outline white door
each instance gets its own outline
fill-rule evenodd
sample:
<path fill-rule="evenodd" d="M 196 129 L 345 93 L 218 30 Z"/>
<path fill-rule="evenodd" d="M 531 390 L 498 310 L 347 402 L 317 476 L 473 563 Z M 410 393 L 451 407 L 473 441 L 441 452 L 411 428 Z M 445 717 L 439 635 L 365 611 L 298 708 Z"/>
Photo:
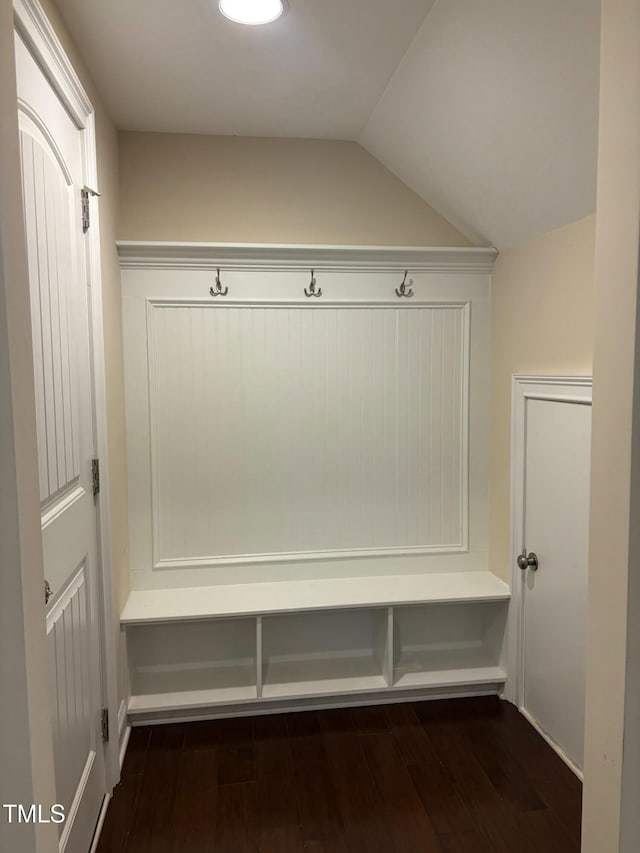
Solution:
<path fill-rule="evenodd" d="M 65 807 L 66 821 L 60 825 L 60 848 L 68 853 L 87 853 L 105 791 L 104 755 L 100 730 L 101 697 L 99 623 L 97 604 L 97 523 L 92 484 L 92 460 L 94 453 L 90 364 L 89 316 L 85 251 L 81 211 L 81 195 L 84 173 L 83 136 L 20 37 L 16 34 L 16 52 L 21 159 L 32 320 L 41 509 L 45 575 L 53 593 L 46 607 L 46 619 L 55 761 L 57 802 Z"/>
<path fill-rule="evenodd" d="M 583 389 L 553 387 L 530 392 L 524 402 L 524 416 L 520 427 L 524 430 L 524 471 L 523 486 L 524 508 L 522 546 L 528 560 L 520 559 L 523 608 L 523 674 L 520 700 L 522 708 L 539 727 L 560 749 L 576 768 L 582 769 L 584 729 L 590 463 L 591 415 L 590 395 L 586 397 Z"/>

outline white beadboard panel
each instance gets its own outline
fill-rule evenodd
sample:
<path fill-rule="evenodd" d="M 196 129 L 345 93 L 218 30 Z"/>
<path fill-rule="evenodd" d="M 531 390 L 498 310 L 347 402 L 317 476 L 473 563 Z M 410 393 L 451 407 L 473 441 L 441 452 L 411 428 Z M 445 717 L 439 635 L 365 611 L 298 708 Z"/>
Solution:
<path fill-rule="evenodd" d="M 87 757 L 92 755 L 92 728 L 96 722 L 91 713 L 90 693 L 91 675 L 89 667 L 91 642 L 86 566 L 84 562 L 78 569 L 67 588 L 47 615 L 47 635 L 55 765 L 56 771 L 56 788 L 58 800 L 68 809 L 72 803 L 86 765 Z"/>
<path fill-rule="evenodd" d="M 468 304 L 321 306 L 148 302 L 149 385 L 155 565 L 159 567 L 259 559 L 296 559 L 352 552 L 455 550 L 466 549 L 467 466 Z"/>
<path fill-rule="evenodd" d="M 45 137 L 28 117 L 21 114 L 20 138 L 25 224 L 27 234 L 29 279 L 32 316 L 40 486 L 41 501 L 45 503 L 77 484 L 80 472 L 80 458 L 78 424 L 78 390 L 74 375 L 73 330 L 75 325 L 73 284 L 77 282 L 76 271 L 76 222 L 73 187 L 63 165 Z"/>
<path fill-rule="evenodd" d="M 210 297 L 216 268 L 138 265 L 122 270 L 132 589 L 146 589 L 345 577 L 486 570 L 490 303 L 490 276 L 482 271 L 408 270 L 414 298 L 400 301 L 395 292 L 412 260 L 398 252 L 395 270 L 381 265 L 373 255 L 341 267 L 314 266 L 321 299 L 305 298 L 311 270 L 282 266 L 270 255 L 257 267 L 228 263 L 219 270 L 226 297 Z M 195 401 L 196 418 L 186 418 L 181 401 Z M 173 518 L 170 501 L 182 510 Z M 443 428 L 446 419 L 460 428 Z M 173 388 L 176 405 L 166 396 Z M 296 500 L 285 502 L 289 490 Z"/>

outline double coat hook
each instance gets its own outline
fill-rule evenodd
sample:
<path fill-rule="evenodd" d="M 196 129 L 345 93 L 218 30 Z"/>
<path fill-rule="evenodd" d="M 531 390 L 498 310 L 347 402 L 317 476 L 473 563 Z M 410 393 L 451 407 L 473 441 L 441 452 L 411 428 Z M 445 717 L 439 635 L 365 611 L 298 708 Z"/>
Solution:
<path fill-rule="evenodd" d="M 214 297 L 219 296 L 226 296 L 229 290 L 228 285 L 222 288 L 220 276 L 220 268 L 217 268 L 216 272 L 215 289 L 212 285 L 209 291 L 210 295 Z"/>
<path fill-rule="evenodd" d="M 399 288 L 395 288 L 396 295 L 400 298 L 404 297 L 409 298 L 413 296 L 413 290 L 411 286 L 412 282 L 410 279 L 407 287 L 407 280 L 408 270 L 405 270 L 404 277 L 402 282 Z"/>
<path fill-rule="evenodd" d="M 314 276 L 314 271 L 312 268 L 311 273 L 311 280 L 308 291 L 305 287 L 304 289 L 304 293 L 306 297 L 320 297 L 322 294 L 322 289 L 320 288 L 316 289 L 316 280 Z"/>

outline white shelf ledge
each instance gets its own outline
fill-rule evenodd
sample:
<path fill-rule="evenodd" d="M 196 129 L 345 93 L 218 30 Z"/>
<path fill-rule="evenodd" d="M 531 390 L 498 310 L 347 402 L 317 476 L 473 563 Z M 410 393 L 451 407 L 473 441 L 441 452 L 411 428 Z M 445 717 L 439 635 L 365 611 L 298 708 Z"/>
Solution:
<path fill-rule="evenodd" d="M 495 661 L 491 650 L 480 644 L 462 644 L 454 647 L 416 648 L 402 648 L 394 669 L 397 676 L 410 673 L 461 669 L 470 667 L 479 668 L 493 665 Z"/>
<path fill-rule="evenodd" d="M 264 670 L 263 698 L 293 698 L 313 695 L 317 696 L 376 691 L 387 689 L 388 685 L 380 670 L 380 666 L 373 656 L 369 657 L 358 656 L 354 657 L 326 658 L 313 660 L 284 661 L 266 664 Z"/>
<path fill-rule="evenodd" d="M 505 601 L 511 597 L 508 585 L 490 572 L 477 571 L 330 579 L 147 590 L 134 590 L 130 594 L 121 616 L 122 625 L 141 625 L 160 622 L 188 621 L 306 611 L 436 603 Z"/>
<path fill-rule="evenodd" d="M 178 689 L 185 691 L 196 690 L 202 688 L 241 688 L 247 685 L 255 685 L 255 663 L 234 662 L 223 665 L 210 664 L 196 665 L 140 668 L 135 671 L 135 692 L 140 694 L 170 692 Z"/>
<path fill-rule="evenodd" d="M 133 672 L 133 694 L 130 699 L 129 712 L 163 710 L 168 707 L 195 708 L 213 705 L 253 701 L 257 700 L 256 671 L 255 665 L 238 664 L 226 666 L 209 666 L 180 668 L 176 667 L 152 668 L 145 670 L 139 669 Z"/>
<path fill-rule="evenodd" d="M 458 668 L 450 670 L 440 670 L 405 673 L 396 678 L 393 688 L 398 689 L 425 687 L 435 688 L 487 684 L 500 684 L 506 682 L 506 673 L 500 666 L 487 666 L 483 667 Z"/>
<path fill-rule="evenodd" d="M 467 684 L 500 683 L 506 681 L 506 673 L 498 664 L 490 649 L 481 646 L 477 648 L 421 649 L 407 650 L 402 653 L 394 668 L 394 688 L 400 688 L 453 686 Z"/>
<path fill-rule="evenodd" d="M 253 686 L 216 688 L 187 691 L 164 692 L 153 694 L 135 694 L 130 697 L 128 708 L 128 713 L 133 715 L 144 713 L 163 712 L 174 709 L 186 710 L 239 704 L 257 701 L 257 688 Z"/>

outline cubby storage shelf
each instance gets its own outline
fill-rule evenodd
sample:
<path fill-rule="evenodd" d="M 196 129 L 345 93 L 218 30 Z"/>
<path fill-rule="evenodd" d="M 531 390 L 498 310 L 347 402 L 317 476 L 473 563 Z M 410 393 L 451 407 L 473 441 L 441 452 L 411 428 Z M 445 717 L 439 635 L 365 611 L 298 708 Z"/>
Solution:
<path fill-rule="evenodd" d="M 172 691 L 131 695 L 128 710 L 131 715 L 143 713 L 161 712 L 171 708 L 190 709 L 198 709 L 211 707 L 235 705 L 258 701 L 256 686 L 214 688 L 195 690 L 176 689 L 177 685 Z"/>
<path fill-rule="evenodd" d="M 444 690 L 496 692 L 507 678 L 502 665 L 509 588 L 488 572 L 465 573 L 262 584 L 243 586 L 132 592 L 122 617 L 128 653 L 131 694 L 128 711 L 132 721 L 193 714 L 200 716 L 277 709 L 311 701 L 340 703 L 359 696 L 372 701 L 391 701 L 410 692 L 422 695 Z"/>
<path fill-rule="evenodd" d="M 426 670 L 418 672 L 406 673 L 398 677 L 392 686 L 396 689 L 423 688 L 432 688 L 479 685 L 484 684 L 490 685 L 504 683 L 506 679 L 506 672 L 501 666 L 489 666 L 479 667 L 469 666 L 465 668 Z"/>
<path fill-rule="evenodd" d="M 325 696 L 379 691 L 386 689 L 388 685 L 383 675 L 378 672 L 373 657 L 362 660 L 351 658 L 336 658 L 322 661 L 312 661 L 306 664 L 298 662 L 276 664 L 268 668 L 269 683 L 264 684 L 262 695 L 264 699 L 294 698 L 304 696 Z"/>

